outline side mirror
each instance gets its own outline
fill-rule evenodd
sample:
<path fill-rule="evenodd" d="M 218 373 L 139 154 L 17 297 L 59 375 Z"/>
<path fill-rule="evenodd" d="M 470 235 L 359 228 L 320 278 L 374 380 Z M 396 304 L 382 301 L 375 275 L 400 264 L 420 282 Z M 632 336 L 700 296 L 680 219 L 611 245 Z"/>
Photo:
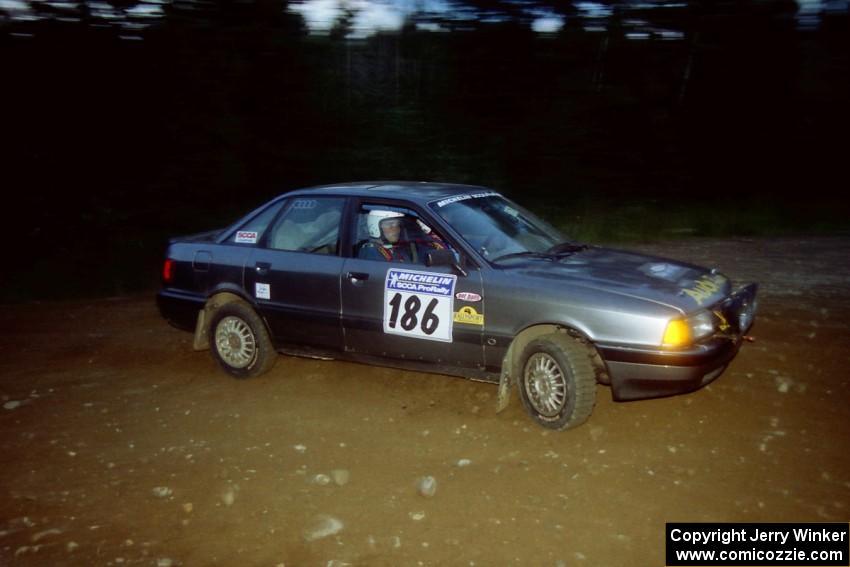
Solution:
<path fill-rule="evenodd" d="M 427 267 L 440 266 L 451 266 L 459 273 L 464 276 L 468 275 L 466 271 L 461 267 L 459 259 L 453 251 L 447 249 L 431 250 L 426 254 L 425 263 Z"/>

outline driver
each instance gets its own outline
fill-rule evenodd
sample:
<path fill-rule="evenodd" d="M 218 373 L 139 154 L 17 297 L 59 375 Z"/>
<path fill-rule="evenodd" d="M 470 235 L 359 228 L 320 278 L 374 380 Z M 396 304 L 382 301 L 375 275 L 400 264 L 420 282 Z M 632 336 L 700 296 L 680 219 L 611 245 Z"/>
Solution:
<path fill-rule="evenodd" d="M 397 211 L 373 210 L 367 215 L 367 223 L 370 239 L 359 252 L 359 257 L 367 259 L 382 259 L 388 262 L 411 263 L 420 263 L 420 259 L 428 249 L 441 249 L 445 248 L 441 241 L 424 225 L 417 221 L 424 238 L 411 240 L 407 232 L 406 223 L 409 227 L 409 217 Z"/>

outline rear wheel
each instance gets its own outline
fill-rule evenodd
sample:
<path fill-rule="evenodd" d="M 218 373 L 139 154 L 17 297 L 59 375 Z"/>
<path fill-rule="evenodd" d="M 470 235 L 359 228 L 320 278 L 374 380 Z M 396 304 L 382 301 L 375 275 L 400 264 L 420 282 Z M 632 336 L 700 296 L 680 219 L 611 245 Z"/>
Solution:
<path fill-rule="evenodd" d="M 222 305 L 215 311 L 211 321 L 209 335 L 210 347 L 214 358 L 225 371 L 234 377 L 243 378 L 258 376 L 270 370 L 276 361 L 277 355 L 264 323 L 249 305 L 238 302 L 233 302 Z"/>
<path fill-rule="evenodd" d="M 587 347 L 566 334 L 554 333 L 537 339 L 528 344 L 523 352 L 519 388 L 524 407 L 534 420 L 545 427 L 557 430 L 565 430 L 582 424 L 591 414 L 595 404 L 596 388 L 596 377 Z"/>

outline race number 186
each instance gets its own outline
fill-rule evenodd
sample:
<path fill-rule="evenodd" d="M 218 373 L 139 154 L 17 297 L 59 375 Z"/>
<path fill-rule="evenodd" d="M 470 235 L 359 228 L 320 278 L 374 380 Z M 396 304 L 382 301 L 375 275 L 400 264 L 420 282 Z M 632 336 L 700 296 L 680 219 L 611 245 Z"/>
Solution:
<path fill-rule="evenodd" d="M 396 269 L 392 269 L 388 272 L 385 286 L 383 327 L 385 333 L 403 335 L 415 338 L 452 342 L 452 313 L 456 276 L 445 274 Z"/>

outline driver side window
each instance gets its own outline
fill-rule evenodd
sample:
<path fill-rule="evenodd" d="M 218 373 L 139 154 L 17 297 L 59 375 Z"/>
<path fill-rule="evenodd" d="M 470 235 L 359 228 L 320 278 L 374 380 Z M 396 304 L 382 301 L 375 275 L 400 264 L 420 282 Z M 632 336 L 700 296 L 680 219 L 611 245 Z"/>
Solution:
<path fill-rule="evenodd" d="M 337 255 L 339 250 L 339 231 L 344 203 L 343 198 L 295 198 L 276 223 L 269 236 L 268 247 L 273 249 Z"/>
<path fill-rule="evenodd" d="M 357 258 L 388 262 L 415 264 L 424 265 L 429 251 L 449 248 L 447 242 L 431 227 L 422 220 L 416 212 L 402 207 L 366 203 L 361 206 L 357 217 L 353 256 Z"/>

